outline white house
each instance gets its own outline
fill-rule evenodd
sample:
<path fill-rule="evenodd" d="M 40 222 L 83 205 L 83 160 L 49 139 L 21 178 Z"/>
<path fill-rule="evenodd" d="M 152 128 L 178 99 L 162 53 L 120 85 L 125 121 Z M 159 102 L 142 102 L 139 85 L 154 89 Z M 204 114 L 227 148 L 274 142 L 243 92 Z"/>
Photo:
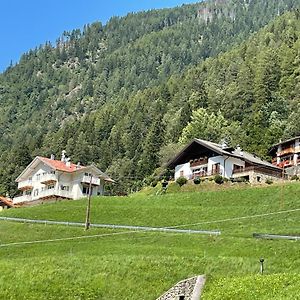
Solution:
<path fill-rule="evenodd" d="M 199 139 L 194 139 L 166 165 L 171 169 L 175 169 L 175 180 L 180 177 L 183 176 L 189 179 L 193 179 L 196 177 L 209 177 L 218 174 L 228 179 L 243 178 L 251 182 L 259 182 L 268 179 L 278 179 L 282 177 L 282 169 L 268 162 L 261 159 L 255 155 L 244 151 L 239 147 L 236 149 L 229 147 L 225 144 L 221 145 L 212 142 Z"/>
<path fill-rule="evenodd" d="M 49 158 L 37 156 L 26 168 L 15 181 L 18 182 L 18 189 L 22 191 L 22 195 L 14 198 L 13 201 L 14 204 L 27 204 L 33 202 L 41 202 L 48 199 L 55 199 L 62 198 L 75 200 L 87 196 L 89 193 L 89 187 L 91 182 L 91 195 L 103 195 L 105 182 L 114 182 L 111 178 L 93 165 L 87 166 L 83 166 L 71 163 L 69 158 L 67 158 L 64 151 L 63 151 L 61 160 L 55 160 L 53 155 Z"/>

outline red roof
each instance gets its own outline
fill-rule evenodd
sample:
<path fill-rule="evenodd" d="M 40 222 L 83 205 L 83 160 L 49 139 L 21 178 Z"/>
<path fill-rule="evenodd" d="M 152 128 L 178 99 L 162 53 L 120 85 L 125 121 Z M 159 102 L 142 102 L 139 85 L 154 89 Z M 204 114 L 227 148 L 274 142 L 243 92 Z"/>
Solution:
<path fill-rule="evenodd" d="M 43 157 L 39 157 L 39 159 L 49 166 L 55 170 L 57 170 L 67 172 L 74 172 L 80 169 L 86 168 L 83 166 L 79 166 L 75 164 L 71 163 L 70 163 L 69 167 L 67 164 L 66 166 L 66 163 L 59 160 L 55 160 Z"/>

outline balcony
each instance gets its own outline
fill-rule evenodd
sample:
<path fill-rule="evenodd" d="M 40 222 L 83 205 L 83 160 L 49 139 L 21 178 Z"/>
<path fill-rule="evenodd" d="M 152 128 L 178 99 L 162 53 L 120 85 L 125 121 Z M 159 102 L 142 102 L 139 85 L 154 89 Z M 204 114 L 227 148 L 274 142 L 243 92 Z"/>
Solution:
<path fill-rule="evenodd" d="M 193 180 L 194 179 L 198 177 L 203 178 L 209 177 L 217 175 L 222 175 L 222 172 L 219 170 L 216 170 L 207 172 L 202 171 L 198 172 L 191 175 L 190 175 L 189 179 Z"/>
<path fill-rule="evenodd" d="M 295 153 L 295 148 L 293 147 L 290 147 L 286 148 L 282 150 L 277 153 L 278 156 L 282 156 L 288 154 Z"/>
<path fill-rule="evenodd" d="M 32 196 L 30 195 L 23 195 L 21 196 L 20 196 L 13 198 L 13 204 L 16 204 L 26 202 L 32 201 Z"/>
<path fill-rule="evenodd" d="M 33 187 L 32 180 L 25 180 L 27 181 L 22 181 L 18 183 L 18 189 L 23 191 L 27 190 L 31 190 Z"/>
<path fill-rule="evenodd" d="M 287 160 L 283 161 L 278 164 L 278 167 L 282 168 L 294 166 L 295 165 L 293 160 Z"/>
<path fill-rule="evenodd" d="M 45 190 L 39 191 L 38 195 L 24 195 L 16 197 L 13 200 L 13 204 L 15 204 L 33 201 L 41 199 L 61 198 L 72 199 L 73 197 L 72 193 L 69 191 L 62 190 L 58 189 L 47 189 Z"/>
<path fill-rule="evenodd" d="M 34 198 L 33 200 L 48 198 L 69 198 L 67 199 L 72 198 L 72 193 L 69 191 L 62 190 L 58 189 L 45 189 L 47 190 L 40 191 L 39 194 L 33 197 Z"/>
<path fill-rule="evenodd" d="M 208 164 L 208 158 L 198 158 L 200 159 L 195 159 L 190 161 L 190 167 L 193 168 Z"/>
<path fill-rule="evenodd" d="M 91 178 L 90 176 L 88 176 L 84 175 L 81 181 L 83 183 L 90 184 Z M 91 181 L 92 185 L 100 186 L 100 179 L 95 177 L 92 177 L 92 183 Z"/>
<path fill-rule="evenodd" d="M 47 173 L 47 174 L 42 175 L 40 179 L 40 182 L 43 184 L 48 184 L 55 183 L 57 180 L 56 175 L 51 173 Z"/>

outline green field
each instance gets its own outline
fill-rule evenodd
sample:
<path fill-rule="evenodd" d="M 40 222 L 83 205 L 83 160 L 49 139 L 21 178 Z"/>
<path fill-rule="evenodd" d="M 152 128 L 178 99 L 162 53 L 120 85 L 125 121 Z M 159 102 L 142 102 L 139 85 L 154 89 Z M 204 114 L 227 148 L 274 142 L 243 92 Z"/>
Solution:
<path fill-rule="evenodd" d="M 4 221 L 0 221 L 0 271 L 0 299 L 155 299 L 174 284 L 182 279 L 200 274 L 206 274 L 208 278 L 204 293 L 203 299 L 299 299 L 300 277 L 300 242 L 285 240 L 260 240 L 252 238 L 253 232 L 280 234 L 300 234 L 300 211 L 291 211 L 300 208 L 300 183 L 289 184 L 257 188 L 249 187 L 211 191 L 175 193 L 157 196 L 138 193 L 129 197 L 101 197 L 92 199 L 92 210 L 91 221 L 95 223 L 169 227 L 176 226 L 180 228 L 193 229 L 221 230 L 221 236 L 207 236 L 195 234 L 184 234 L 149 232 L 130 232 L 126 230 L 92 229 L 87 232 L 80 228 L 51 225 L 21 224 Z M 0 215 L 26 218 L 84 222 L 85 214 L 86 200 L 66 201 L 27 208 L 7 210 Z M 83 239 L 70 239 L 28 244 L 12 244 L 20 242 L 62 239 L 80 236 L 90 236 Z M 259 257 L 265 257 L 265 275 L 259 275 Z"/>

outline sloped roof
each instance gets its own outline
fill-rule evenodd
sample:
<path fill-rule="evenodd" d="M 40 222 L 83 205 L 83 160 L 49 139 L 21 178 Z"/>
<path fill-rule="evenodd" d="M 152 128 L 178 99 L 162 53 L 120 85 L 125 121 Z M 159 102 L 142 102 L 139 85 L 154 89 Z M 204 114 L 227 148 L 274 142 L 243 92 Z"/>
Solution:
<path fill-rule="evenodd" d="M 272 145 L 272 149 L 274 147 L 278 147 L 280 145 L 293 141 L 300 138 L 300 136 L 296 136 L 296 137 L 291 138 L 280 142 L 276 144 Z"/>
<path fill-rule="evenodd" d="M 39 159 L 50 167 L 54 169 L 55 170 L 57 170 L 65 172 L 74 172 L 79 170 L 85 168 L 84 166 L 79 166 L 75 164 L 71 163 L 70 164 L 69 166 L 64 163 L 63 161 L 50 159 L 48 158 L 38 156 Z"/>
<path fill-rule="evenodd" d="M 87 171 L 91 169 L 95 172 L 97 173 L 97 175 L 103 179 L 108 182 L 114 182 L 114 180 L 110 178 L 110 177 L 95 166 L 96 165 L 84 166 L 78 165 L 71 163 L 68 166 L 65 162 L 58 160 L 54 160 L 49 158 L 38 156 L 25 168 L 25 169 L 18 177 L 16 180 L 17 182 L 22 180 L 23 175 L 25 175 L 30 169 L 34 169 L 37 165 L 37 164 L 41 162 L 45 164 L 54 170 L 56 170 L 69 173 L 73 173 L 85 170 Z"/>
<path fill-rule="evenodd" d="M 211 150 L 216 153 L 221 155 L 233 157 L 237 158 L 255 165 L 261 165 L 270 168 L 278 170 L 282 170 L 279 167 L 275 166 L 268 162 L 264 160 L 263 160 L 257 156 L 248 152 L 235 149 L 231 147 L 223 148 L 222 145 L 212 142 L 200 139 L 195 138 L 178 154 L 166 165 L 170 166 L 176 162 L 183 154 L 184 153 L 188 151 L 192 144 L 196 143 Z"/>

